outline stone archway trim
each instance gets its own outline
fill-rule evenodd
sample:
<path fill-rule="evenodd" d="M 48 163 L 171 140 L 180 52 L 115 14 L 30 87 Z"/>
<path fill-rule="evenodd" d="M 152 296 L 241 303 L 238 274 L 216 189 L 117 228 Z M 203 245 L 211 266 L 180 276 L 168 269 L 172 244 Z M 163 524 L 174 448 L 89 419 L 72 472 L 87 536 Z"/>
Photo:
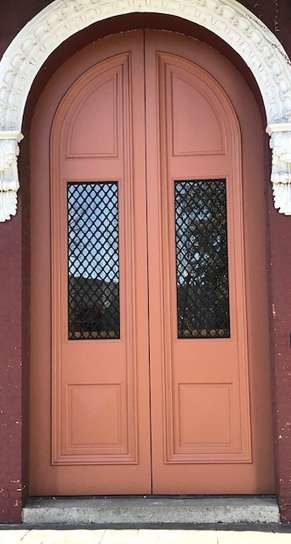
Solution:
<path fill-rule="evenodd" d="M 0 223 L 16 214 L 17 204 L 17 193 L 19 186 L 17 166 L 23 114 L 28 94 L 36 75 L 47 58 L 60 44 L 77 32 L 96 22 L 115 16 L 137 12 L 145 12 L 172 15 L 189 20 L 206 28 L 224 40 L 240 55 L 252 72 L 260 89 L 264 104 L 268 126 L 266 130 L 271 137 L 270 143 L 272 151 L 272 179 L 274 195 L 274 206 L 282 213 L 291 215 L 291 62 L 283 47 L 272 32 L 256 16 L 235 0 L 54 0 L 25 26 L 12 41 L 4 54 L 0 63 Z"/>

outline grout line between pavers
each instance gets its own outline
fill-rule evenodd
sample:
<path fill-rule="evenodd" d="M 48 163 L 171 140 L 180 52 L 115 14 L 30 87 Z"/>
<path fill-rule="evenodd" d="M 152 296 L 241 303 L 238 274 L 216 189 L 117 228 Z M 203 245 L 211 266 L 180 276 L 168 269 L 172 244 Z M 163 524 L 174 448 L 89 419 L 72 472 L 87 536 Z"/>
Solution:
<path fill-rule="evenodd" d="M 21 538 L 19 542 L 24 541 L 24 537 L 25 539 L 26 537 L 32 530 L 33 529 L 31 529 L 27 530 L 27 531 Z"/>
<path fill-rule="evenodd" d="M 105 535 L 106 531 L 106 529 L 105 529 L 101 538 L 101 540 L 98 540 L 100 541 L 96 544 L 101 544 Z"/>

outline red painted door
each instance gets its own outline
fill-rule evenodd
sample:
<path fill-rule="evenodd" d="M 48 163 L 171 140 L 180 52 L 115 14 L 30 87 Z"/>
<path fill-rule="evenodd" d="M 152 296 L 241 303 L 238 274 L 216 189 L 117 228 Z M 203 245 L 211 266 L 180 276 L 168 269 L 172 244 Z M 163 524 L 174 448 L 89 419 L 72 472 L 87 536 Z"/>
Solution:
<path fill-rule="evenodd" d="M 244 81 L 229 63 L 209 47 L 184 37 L 158 31 L 138 31 L 109 38 L 84 50 L 55 77 L 40 101 L 33 126 L 32 281 L 32 383 L 31 494 L 222 493 L 272 493 L 273 479 L 269 369 L 261 125 L 256 105 Z M 48 110 L 47 97 L 54 97 Z"/>

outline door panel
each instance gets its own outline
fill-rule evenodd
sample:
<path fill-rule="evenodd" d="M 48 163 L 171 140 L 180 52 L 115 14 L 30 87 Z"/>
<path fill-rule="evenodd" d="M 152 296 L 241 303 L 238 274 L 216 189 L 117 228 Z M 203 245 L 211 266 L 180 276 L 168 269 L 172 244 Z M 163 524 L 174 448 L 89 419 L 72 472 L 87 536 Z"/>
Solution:
<path fill-rule="evenodd" d="M 257 213 L 262 219 L 260 231 L 264 231 L 264 216 L 262 160 L 254 165 L 246 149 L 246 139 L 251 140 L 254 148 L 261 139 L 257 109 L 249 94 L 247 104 L 239 105 L 242 89 L 238 86 L 231 90 L 232 99 L 238 106 L 237 113 L 222 87 L 227 88 L 230 76 L 228 63 L 214 63 L 213 52 L 198 44 L 192 49 L 190 40 L 177 36 L 174 43 L 169 35 L 164 36 L 149 31 L 146 35 L 146 74 L 156 74 L 156 78 L 146 77 L 147 125 L 149 288 L 151 363 L 153 493 L 212 493 L 245 493 L 265 493 L 273 489 L 273 479 L 270 410 L 264 419 L 263 428 L 259 431 L 260 417 L 253 408 L 262 394 L 260 403 L 270 405 L 270 388 L 262 390 L 258 367 L 268 380 L 269 370 L 265 360 L 266 300 L 262 306 L 259 323 L 253 320 L 248 308 L 260 290 L 260 297 L 266 297 L 265 250 L 255 232 L 246 249 L 243 213 L 252 224 Z M 185 297 L 188 313 L 192 294 L 192 314 L 184 328 L 178 324 L 188 316 L 178 316 L 179 298 Z M 255 251 L 259 254 L 262 285 L 254 287 L 258 272 L 251 269 Z M 255 342 L 258 348 L 256 358 L 251 358 L 248 328 L 257 330 Z M 261 191 L 256 188 L 256 205 L 249 191 L 243 195 L 243 185 L 249 185 L 259 178 Z M 227 231 L 227 246 L 222 261 L 218 257 L 224 246 L 221 224 L 224 220 Z M 265 454 L 264 444 L 269 444 L 264 477 L 258 466 Z M 249 365 L 256 368 L 256 375 L 250 392 Z M 223 200 L 224 185 L 226 190 L 226 203 L 219 208 L 217 204 Z M 189 281 L 188 293 L 181 293 Z M 198 264 L 208 258 L 205 268 Z M 181 257 L 183 236 L 186 243 Z M 225 311 L 219 317 L 222 305 Z M 227 319 L 229 305 L 229 326 Z"/>
<path fill-rule="evenodd" d="M 170 33 L 154 31 L 136 31 L 105 39 L 85 49 L 62 67 L 50 83 L 38 105 L 32 133 L 32 263 L 31 494 L 220 493 L 271 493 L 274 485 L 272 455 L 263 184 L 262 129 L 256 104 L 245 82 L 226 59 L 200 42 Z"/>
<path fill-rule="evenodd" d="M 143 33 L 139 32 L 122 39 L 116 37 L 114 47 L 106 40 L 99 63 L 95 47 L 91 54 L 95 63 L 71 86 L 58 107 L 50 136 L 51 172 L 51 191 L 52 335 L 51 402 L 52 418 L 50 424 L 50 403 L 46 400 L 45 412 L 35 416 L 38 433 L 32 436 L 32 456 L 38 459 L 32 464 L 31 493 L 36 494 L 149 493 L 151 489 L 150 461 L 147 288 L 146 220 L 144 133 L 138 129 L 144 125 L 144 74 L 140 59 L 143 54 Z M 36 318 L 42 320 L 43 307 L 35 297 L 43 293 L 33 294 Z M 42 263 L 38 259 L 36 239 L 33 243 L 33 259 L 41 274 Z M 44 351 L 36 337 L 33 346 L 33 360 Z M 45 454 L 40 460 L 36 446 L 43 438 L 45 442 Z M 39 179 L 42 162 L 35 156 L 35 174 Z M 48 387 L 43 378 L 36 386 L 40 395 Z M 138 170 L 139 176 L 132 176 Z"/>
<path fill-rule="evenodd" d="M 58 109 L 51 136 L 52 194 L 52 282 L 53 340 L 52 365 L 53 376 L 52 423 L 52 464 L 67 464 L 134 463 L 137 458 L 135 429 L 136 425 L 136 396 L 134 343 L 136 335 L 134 316 L 136 271 L 130 243 L 133 234 L 125 223 L 127 215 L 132 224 L 132 210 L 124 193 L 131 184 L 131 166 L 127 155 L 129 146 L 129 129 L 127 122 L 129 107 L 129 69 L 130 55 L 125 54 L 106 61 L 90 71 L 73 86 Z M 94 103 L 103 99 L 105 95 L 103 114 L 99 117 L 104 138 L 100 138 L 99 118 L 95 116 Z M 104 322 L 112 309 L 114 313 L 111 327 Z M 99 424 L 96 431 L 96 412 L 102 420 L 102 433 Z M 69 221 L 63 211 L 69 207 Z M 113 302 L 106 292 L 115 293 Z M 132 266 L 127 272 L 126 257 Z M 95 144 L 91 147 L 86 145 L 87 140 Z M 69 234 L 69 254 L 67 247 Z"/>

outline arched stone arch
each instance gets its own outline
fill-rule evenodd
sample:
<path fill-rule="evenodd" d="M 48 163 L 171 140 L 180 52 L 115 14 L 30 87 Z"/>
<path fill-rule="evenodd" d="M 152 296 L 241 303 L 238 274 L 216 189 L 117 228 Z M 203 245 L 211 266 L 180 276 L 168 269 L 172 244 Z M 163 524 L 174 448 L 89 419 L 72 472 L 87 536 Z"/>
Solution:
<path fill-rule="evenodd" d="M 19 32 L 5 52 L 0 63 L 0 221 L 4 221 L 16 214 L 17 204 L 17 191 L 19 187 L 17 168 L 17 156 L 19 152 L 19 143 L 22 138 L 21 130 L 23 114 L 28 94 L 34 79 L 44 62 L 59 45 L 72 35 L 94 23 L 115 16 L 137 12 L 146 12 L 178 16 L 202 26 L 214 33 L 226 42 L 240 55 L 252 72 L 260 89 L 265 109 L 268 126 L 266 130 L 271 137 L 270 143 L 273 153 L 272 177 L 275 205 L 281 213 L 291 214 L 291 62 L 282 46 L 273 33 L 256 16 L 235 0 L 55 0 L 40 12 Z"/>

